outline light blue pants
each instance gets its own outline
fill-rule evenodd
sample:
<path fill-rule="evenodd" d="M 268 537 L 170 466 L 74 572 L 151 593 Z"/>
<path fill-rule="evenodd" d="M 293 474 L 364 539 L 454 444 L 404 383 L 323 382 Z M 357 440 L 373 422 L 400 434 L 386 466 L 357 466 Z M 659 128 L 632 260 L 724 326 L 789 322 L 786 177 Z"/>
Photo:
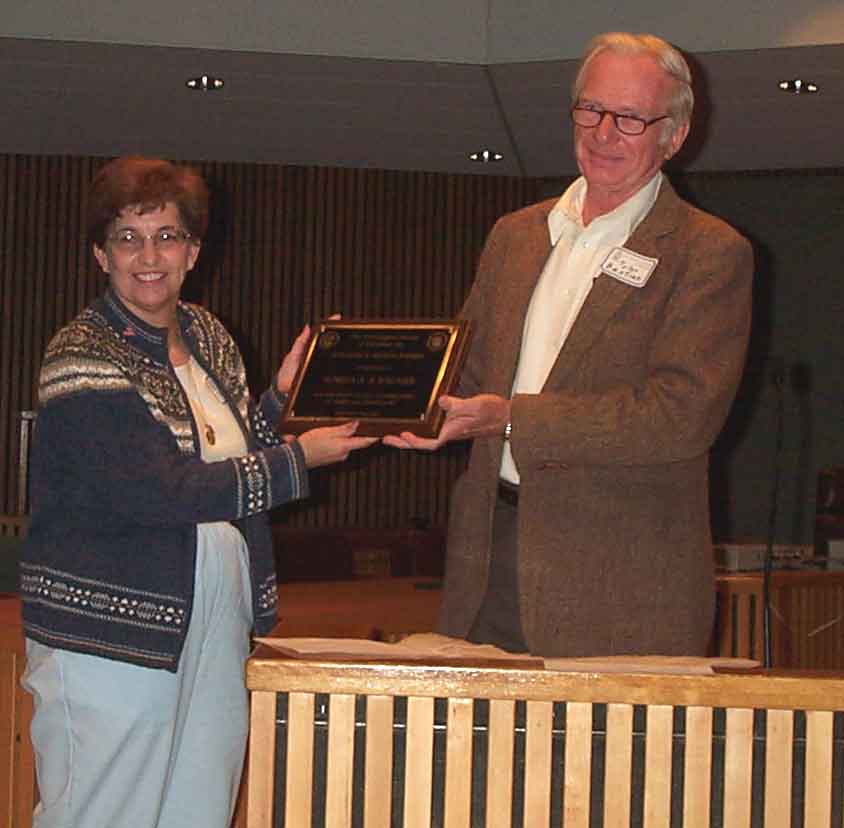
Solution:
<path fill-rule="evenodd" d="M 250 586 L 245 547 L 237 530 L 227 523 L 200 526 L 195 597 L 186 641 L 177 674 L 48 647 L 27 640 L 28 665 L 22 685 L 34 695 L 35 709 L 32 732 L 41 801 L 34 814 L 34 828 L 229 828 L 240 780 L 248 728 L 247 697 L 243 678 L 252 621 Z"/>

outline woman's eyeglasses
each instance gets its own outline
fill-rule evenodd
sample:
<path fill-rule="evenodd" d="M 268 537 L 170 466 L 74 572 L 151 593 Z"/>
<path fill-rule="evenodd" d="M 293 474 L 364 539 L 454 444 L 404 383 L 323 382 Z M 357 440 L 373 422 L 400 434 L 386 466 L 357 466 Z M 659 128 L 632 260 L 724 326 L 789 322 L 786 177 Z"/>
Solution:
<path fill-rule="evenodd" d="M 108 239 L 117 251 L 127 254 L 137 254 L 143 249 L 145 241 L 149 239 L 153 244 L 156 250 L 163 252 L 172 251 L 179 248 L 192 238 L 191 234 L 179 229 L 171 228 L 161 228 L 151 234 L 145 234 L 136 229 L 126 228 L 111 234 Z"/>

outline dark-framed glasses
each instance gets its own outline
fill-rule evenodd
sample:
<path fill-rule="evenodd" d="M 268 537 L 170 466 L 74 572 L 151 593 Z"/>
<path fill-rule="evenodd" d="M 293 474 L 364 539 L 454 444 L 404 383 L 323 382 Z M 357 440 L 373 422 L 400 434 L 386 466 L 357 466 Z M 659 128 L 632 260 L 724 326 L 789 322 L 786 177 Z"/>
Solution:
<path fill-rule="evenodd" d="M 107 237 L 114 248 L 124 254 L 136 254 L 142 250 L 147 239 L 152 242 L 156 250 L 164 252 L 173 251 L 179 248 L 192 238 L 191 234 L 179 229 L 165 226 L 150 234 L 145 234 L 136 229 L 126 228 L 119 230 Z"/>
<path fill-rule="evenodd" d="M 638 116 L 597 108 L 578 106 L 573 106 L 570 111 L 571 120 L 577 125 L 584 128 L 597 128 L 605 116 L 610 116 L 617 130 L 623 134 L 631 136 L 637 136 L 643 134 L 649 127 L 658 122 L 671 117 L 667 114 L 650 119 L 646 119 Z"/>

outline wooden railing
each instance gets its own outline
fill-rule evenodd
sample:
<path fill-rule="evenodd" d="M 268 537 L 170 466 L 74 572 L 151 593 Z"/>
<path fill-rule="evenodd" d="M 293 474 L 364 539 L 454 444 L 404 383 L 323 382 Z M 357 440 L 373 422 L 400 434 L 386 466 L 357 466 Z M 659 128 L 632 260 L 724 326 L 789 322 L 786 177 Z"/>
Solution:
<path fill-rule="evenodd" d="M 765 674 L 673 675 L 561 673 L 539 670 L 317 662 L 284 659 L 263 647 L 248 664 L 247 681 L 252 697 L 247 825 L 251 828 L 311 826 L 381 828 L 545 826 L 665 826 L 742 828 L 761 823 L 767 828 L 825 828 L 842 825 L 842 739 L 844 676 L 820 673 L 816 677 Z"/>

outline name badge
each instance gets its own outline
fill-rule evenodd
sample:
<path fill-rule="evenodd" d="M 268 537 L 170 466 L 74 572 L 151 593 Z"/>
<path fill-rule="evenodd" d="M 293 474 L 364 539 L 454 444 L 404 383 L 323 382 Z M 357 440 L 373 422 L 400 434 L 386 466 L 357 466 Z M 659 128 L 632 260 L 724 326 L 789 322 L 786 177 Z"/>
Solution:
<path fill-rule="evenodd" d="M 626 249 L 622 247 L 614 247 L 601 266 L 601 272 L 624 283 L 633 287 L 640 288 L 646 284 L 658 263 L 658 259 L 645 256 Z"/>

